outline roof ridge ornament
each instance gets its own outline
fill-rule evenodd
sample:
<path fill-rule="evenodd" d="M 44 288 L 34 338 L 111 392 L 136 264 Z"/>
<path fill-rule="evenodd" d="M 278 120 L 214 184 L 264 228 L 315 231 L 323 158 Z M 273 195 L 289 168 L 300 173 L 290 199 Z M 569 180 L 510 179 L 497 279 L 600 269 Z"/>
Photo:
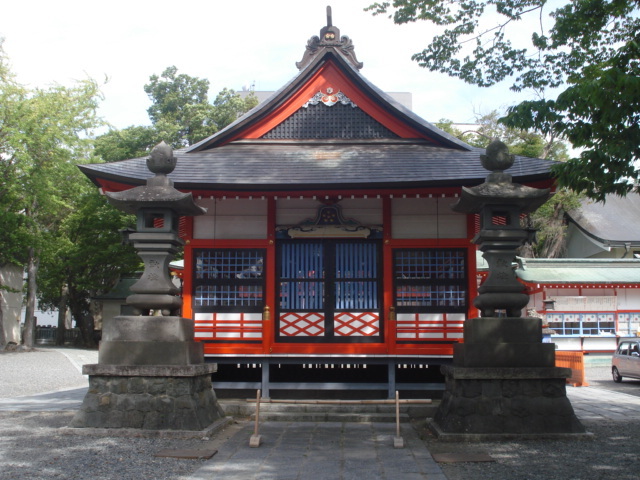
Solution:
<path fill-rule="evenodd" d="M 340 30 L 332 24 L 332 18 L 331 7 L 327 5 L 327 25 L 321 29 L 320 36 L 313 36 L 307 41 L 306 49 L 300 62 L 296 62 L 296 66 L 300 71 L 305 67 L 323 50 L 327 48 L 332 48 L 338 51 L 358 70 L 362 68 L 363 64 L 357 60 L 352 40 L 347 36 L 340 36 Z"/>

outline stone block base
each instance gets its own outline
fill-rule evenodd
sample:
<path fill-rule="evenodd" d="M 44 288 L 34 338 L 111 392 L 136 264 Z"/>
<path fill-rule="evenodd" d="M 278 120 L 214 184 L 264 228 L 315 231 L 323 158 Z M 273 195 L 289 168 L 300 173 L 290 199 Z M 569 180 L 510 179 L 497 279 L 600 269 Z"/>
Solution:
<path fill-rule="evenodd" d="M 575 415 L 572 405 L 566 396 L 566 378 L 571 375 L 569 369 L 551 367 L 547 368 L 472 368 L 443 366 L 442 370 L 446 378 L 445 392 L 433 422 L 438 432 L 446 434 L 458 434 L 468 440 L 475 435 L 492 437 L 569 434 L 585 434 L 585 429 Z"/>
<path fill-rule="evenodd" d="M 204 356 L 203 343 L 194 341 L 101 341 L 99 351 L 99 363 L 103 365 L 173 365 L 177 366 L 184 365 L 196 365 L 202 363 Z"/>
<path fill-rule="evenodd" d="M 215 365 L 183 366 L 160 366 L 155 372 L 154 367 L 142 366 L 87 365 L 84 372 L 89 374 L 89 388 L 80 410 L 75 416 L 70 426 L 76 428 L 126 428 L 150 430 L 183 430 L 194 431 L 203 430 L 225 415 L 218 403 L 211 382 L 211 374 L 215 369 Z"/>
<path fill-rule="evenodd" d="M 194 325 L 193 320 L 176 316 L 118 316 L 104 320 L 103 335 L 99 351 L 99 365 L 201 365 L 204 357 L 203 343 L 194 341 Z"/>

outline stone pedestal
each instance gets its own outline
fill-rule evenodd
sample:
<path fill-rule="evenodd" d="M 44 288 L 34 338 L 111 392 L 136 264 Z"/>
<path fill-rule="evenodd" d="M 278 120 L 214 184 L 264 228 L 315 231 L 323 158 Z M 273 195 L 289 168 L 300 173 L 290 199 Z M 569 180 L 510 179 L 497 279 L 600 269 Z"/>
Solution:
<path fill-rule="evenodd" d="M 128 428 L 150 430 L 174 430 L 197 431 L 204 430 L 217 420 L 224 417 L 224 412 L 218 404 L 211 383 L 211 374 L 216 371 L 216 366 L 207 364 L 184 366 L 135 366 L 101 365 L 84 365 L 83 373 L 89 375 L 89 388 L 80 410 L 75 416 L 70 426 L 84 428 Z"/>
<path fill-rule="evenodd" d="M 203 363 L 203 345 L 193 340 L 194 329 L 192 320 L 173 316 L 119 316 L 105 320 L 98 364 L 83 366 L 83 374 L 89 375 L 89 388 L 80 410 L 73 419 L 71 426 L 81 428 L 129 428 L 151 430 L 179 430 L 198 431 L 203 430 L 225 415 L 218 403 L 211 385 L 211 374 L 217 370 L 216 365 Z"/>
<path fill-rule="evenodd" d="M 542 343 L 542 326 L 541 319 L 529 317 L 504 318 L 492 317 L 482 317 L 466 320 L 464 327 L 464 343 L 454 345 L 454 354 L 453 365 L 459 367 L 517 367 L 526 368 L 555 367 L 555 344 Z"/>
<path fill-rule="evenodd" d="M 505 318 L 483 317 L 468 320 L 464 328 L 465 343 L 455 345 L 453 366 L 442 367 L 446 380 L 445 392 L 432 424 L 433 429 L 442 439 L 467 440 L 512 437 L 573 435 L 585 433 L 585 429 L 578 420 L 566 395 L 566 380 L 571 374 L 570 369 L 555 367 L 555 345 L 542 343 L 542 328 L 540 318 Z"/>
<path fill-rule="evenodd" d="M 570 375 L 570 369 L 558 368 L 486 368 L 442 367 L 446 378 L 446 389 L 433 422 L 437 434 L 444 439 L 468 440 L 513 437 L 526 437 L 551 436 L 569 434 L 582 434 L 586 431 L 575 415 L 573 408 L 566 396 L 566 380 Z"/>
<path fill-rule="evenodd" d="M 99 364 L 104 365 L 197 365 L 203 363 L 204 353 L 202 343 L 194 341 L 194 326 L 192 320 L 175 316 L 118 316 L 104 321 L 102 339 L 99 352 Z"/>

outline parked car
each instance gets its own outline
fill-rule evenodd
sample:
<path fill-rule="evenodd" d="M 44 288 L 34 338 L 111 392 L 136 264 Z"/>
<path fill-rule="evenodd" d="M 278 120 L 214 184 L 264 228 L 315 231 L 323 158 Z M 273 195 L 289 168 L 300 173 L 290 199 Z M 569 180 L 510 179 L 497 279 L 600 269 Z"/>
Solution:
<path fill-rule="evenodd" d="M 612 372 L 613 380 L 618 383 L 622 381 L 623 377 L 628 377 L 638 379 L 640 379 L 640 340 L 623 340 L 619 345 L 612 358 Z"/>

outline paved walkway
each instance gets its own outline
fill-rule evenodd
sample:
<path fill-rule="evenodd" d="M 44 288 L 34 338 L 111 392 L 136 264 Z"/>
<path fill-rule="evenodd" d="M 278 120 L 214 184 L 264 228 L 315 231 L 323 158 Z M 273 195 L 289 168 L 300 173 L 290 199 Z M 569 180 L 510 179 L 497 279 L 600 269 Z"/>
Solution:
<path fill-rule="evenodd" d="M 259 430 L 264 443 L 258 448 L 250 448 L 248 442 L 254 428 L 250 424 L 221 446 L 215 456 L 191 476 L 189 480 L 226 480 L 269 479 L 285 480 L 308 479 L 378 480 L 387 479 L 418 480 L 446 480 L 447 478 L 410 425 L 404 425 L 401 431 L 404 441 L 404 448 L 394 448 L 395 425 L 386 423 L 343 423 L 329 422 L 323 423 L 301 422 L 297 423 L 265 422 Z"/>
<path fill-rule="evenodd" d="M 587 387 L 571 387 L 567 386 L 567 395 L 571 402 L 577 416 L 582 420 L 604 421 L 613 420 L 617 421 L 624 420 L 640 420 L 640 397 L 601 388 Z"/>

